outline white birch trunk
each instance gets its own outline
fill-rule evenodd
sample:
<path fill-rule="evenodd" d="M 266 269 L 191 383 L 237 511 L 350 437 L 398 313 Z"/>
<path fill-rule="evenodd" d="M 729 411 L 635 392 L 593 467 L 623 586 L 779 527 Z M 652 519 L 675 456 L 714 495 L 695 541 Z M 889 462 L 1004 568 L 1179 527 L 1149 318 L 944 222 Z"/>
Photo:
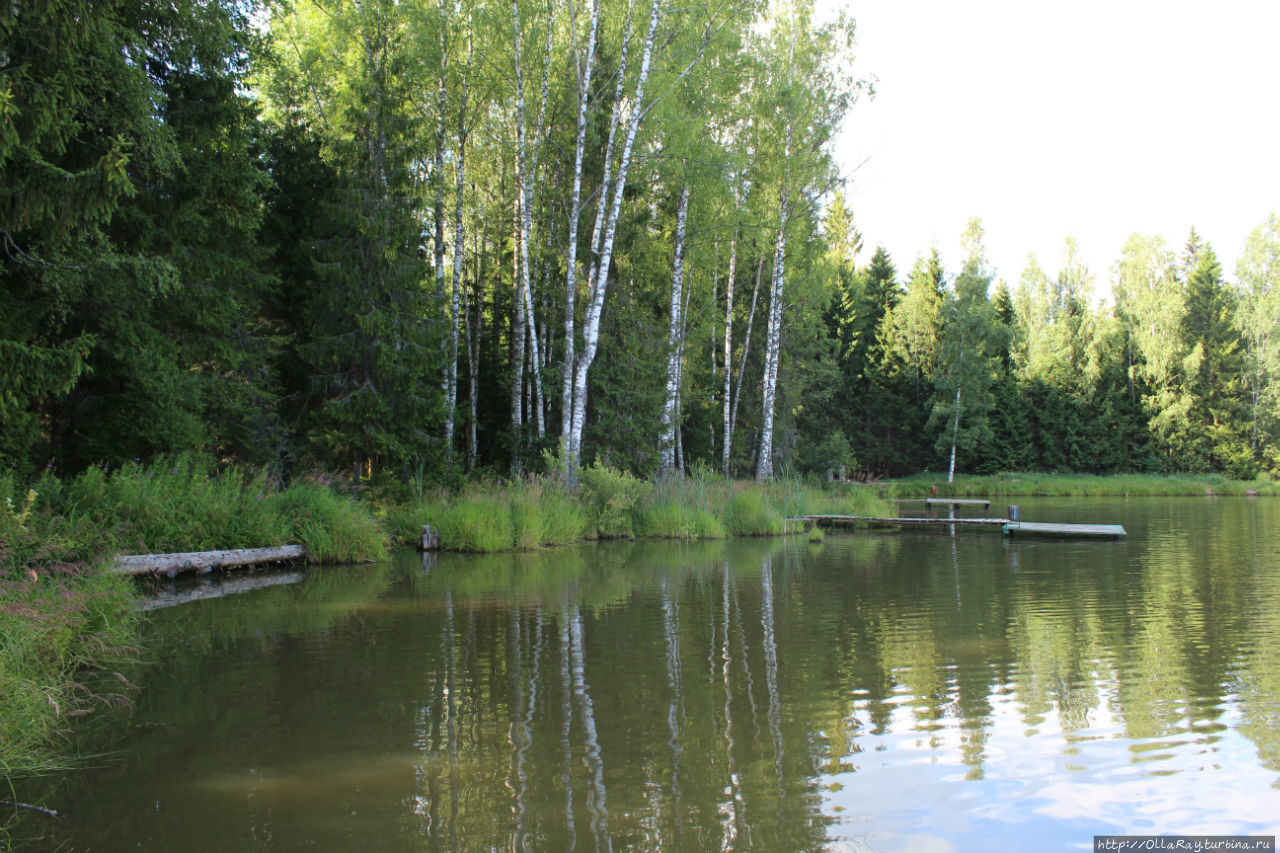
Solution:
<path fill-rule="evenodd" d="M 784 195 L 780 202 L 780 225 L 775 247 L 774 267 L 770 295 L 769 317 L 766 336 L 766 354 L 762 388 L 762 423 L 759 456 L 757 461 L 756 480 L 761 481 L 773 478 L 773 433 L 776 387 L 780 355 L 786 234 L 789 215 L 788 205 Z"/>
<path fill-rule="evenodd" d="M 531 318 L 531 297 L 529 291 L 529 263 L 528 238 L 531 216 L 526 199 L 528 181 L 525 115 L 525 100 L 521 48 L 521 29 L 519 13 L 519 0 L 512 0 L 514 41 L 514 65 L 517 98 L 516 109 L 516 133 L 517 139 L 515 228 L 514 243 L 516 247 L 515 270 L 515 313 L 516 323 L 513 329 L 513 384 L 511 394 L 512 454 L 512 472 L 520 470 L 521 435 L 523 423 L 523 404 L 525 352 L 528 334 L 527 324 Z"/>
<path fill-rule="evenodd" d="M 677 440 L 681 369 L 681 355 L 683 351 L 684 269 L 684 243 L 689 197 L 689 188 L 686 183 L 682 188 L 678 207 L 673 266 L 668 339 L 668 359 L 664 405 L 661 419 L 660 448 L 660 472 L 667 476 L 674 471 L 677 465 Z"/>
<path fill-rule="evenodd" d="M 955 414 L 953 425 L 953 437 L 951 446 L 948 479 L 947 481 L 950 485 L 953 481 L 955 469 L 958 432 L 958 426 L 960 417 L 961 397 L 961 389 L 958 384 L 956 393 Z"/>
<path fill-rule="evenodd" d="M 948 478 L 948 484 L 953 482 L 955 467 L 958 436 L 958 428 L 961 411 L 961 393 L 962 387 L 964 347 L 965 342 L 963 332 L 961 336 L 959 355 L 957 365 L 956 379 L 957 383 L 955 409 Z"/>
<path fill-rule="evenodd" d="M 723 347 L 724 380 L 723 389 L 723 431 L 722 454 L 722 475 L 727 479 L 730 474 L 730 459 L 732 435 L 731 426 L 732 324 L 734 301 L 734 281 L 736 262 L 736 241 L 737 233 L 736 228 L 731 241 L 728 277 L 726 288 L 726 305 Z"/>
<path fill-rule="evenodd" d="M 585 64 L 585 68 L 574 67 L 578 74 L 578 109 L 574 169 L 568 227 L 565 303 L 565 336 L 562 385 L 561 430 L 561 462 L 566 464 L 572 427 L 573 377 L 575 350 L 576 320 L 575 316 L 578 228 L 582 205 L 581 188 L 590 90 L 599 20 L 599 0 L 593 0 Z"/>
<path fill-rule="evenodd" d="M 756 310 L 764 260 L 763 254 L 758 261 L 753 288 L 752 300 L 746 327 L 732 409 L 730 425 L 730 434 L 735 431 L 739 404 L 741 397 L 752 334 L 754 317 Z"/>
<path fill-rule="evenodd" d="M 521 254 L 518 248 L 521 236 L 520 219 L 521 200 L 518 192 L 514 201 L 513 242 L 517 247 L 513 260 L 513 285 L 515 290 L 513 304 L 513 319 L 511 337 L 511 355 L 512 377 L 510 391 L 511 431 L 511 469 L 513 473 L 520 470 L 521 437 L 523 430 L 523 388 L 526 332 L 524 302 L 522 288 Z"/>
<path fill-rule="evenodd" d="M 458 378 L 460 307 L 465 235 L 464 214 L 464 200 L 466 165 L 467 115 L 469 73 L 473 59 L 473 40 L 468 26 L 466 67 L 461 81 L 458 129 L 458 150 L 455 193 L 455 232 L 450 303 L 450 331 L 446 386 L 446 404 L 445 445 L 446 469 L 451 468 L 453 463 Z"/>
<path fill-rule="evenodd" d="M 544 404 L 540 346 L 532 290 L 529 247 L 533 237 L 532 228 L 533 184 L 536 178 L 540 140 L 544 132 L 546 111 L 549 93 L 549 81 L 554 25 L 553 11 L 549 6 L 538 126 L 531 146 L 527 140 L 523 83 L 520 54 L 518 0 L 513 0 L 516 30 L 516 65 L 518 96 L 519 189 L 522 201 L 521 236 L 522 270 L 526 320 L 530 339 L 535 428 L 539 440 L 545 436 Z"/>
<path fill-rule="evenodd" d="M 617 219 L 620 210 L 633 148 L 643 112 L 644 92 L 650 70 L 654 43 L 660 15 L 661 0 L 653 0 L 648 31 L 644 45 L 640 69 L 632 102 L 632 108 L 613 191 L 613 197 L 602 237 L 600 257 L 592 285 L 591 300 L 584 318 L 584 348 L 576 367 L 574 381 L 573 421 L 570 443 L 570 469 L 576 471 L 581 456 L 581 444 L 586 412 L 588 374 L 598 348 L 600 323 L 616 231 Z"/>

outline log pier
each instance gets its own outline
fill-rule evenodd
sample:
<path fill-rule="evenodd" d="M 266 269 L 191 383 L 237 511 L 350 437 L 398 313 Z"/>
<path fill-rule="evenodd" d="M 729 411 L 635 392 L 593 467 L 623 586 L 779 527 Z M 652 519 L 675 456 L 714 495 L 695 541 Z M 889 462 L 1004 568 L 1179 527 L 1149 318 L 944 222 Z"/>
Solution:
<path fill-rule="evenodd" d="M 111 569 L 114 573 L 132 575 L 160 575 L 171 577 L 184 572 L 208 573 L 214 570 L 297 561 L 305 558 L 305 547 L 295 544 L 274 547 L 238 549 L 218 551 L 169 553 L 165 554 L 123 555 L 117 557 Z"/>

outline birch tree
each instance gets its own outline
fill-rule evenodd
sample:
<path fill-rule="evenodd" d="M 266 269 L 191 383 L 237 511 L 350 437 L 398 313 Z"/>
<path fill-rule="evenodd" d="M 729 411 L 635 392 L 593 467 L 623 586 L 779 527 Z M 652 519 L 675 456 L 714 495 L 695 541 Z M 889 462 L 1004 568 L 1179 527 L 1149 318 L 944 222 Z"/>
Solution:
<path fill-rule="evenodd" d="M 660 472 L 666 476 L 676 469 L 677 433 L 680 427 L 679 421 L 681 362 L 684 349 L 684 308 L 686 301 L 684 276 L 685 238 L 690 192 L 688 183 L 684 183 L 681 188 L 676 228 L 669 319 L 667 376 L 660 437 Z"/>
<path fill-rule="evenodd" d="M 643 48 L 639 73 L 631 99 L 631 111 L 627 125 L 616 177 L 609 184 L 609 159 L 606 160 L 605 180 L 600 189 L 597 223 L 600 227 L 600 246 L 584 321 L 584 348 L 575 363 L 571 427 L 567 466 L 572 475 L 578 467 L 586 415 L 588 376 L 599 345 L 599 329 L 616 234 L 616 229 L 635 141 L 644 112 L 644 97 L 651 66 L 654 44 L 661 12 L 661 0 L 652 0 L 648 29 Z M 616 117 L 623 110 L 621 74 L 612 112 Z M 611 197 L 607 214 L 604 207 L 605 199 Z"/>
<path fill-rule="evenodd" d="M 1250 408 L 1248 429 L 1250 445 L 1256 457 L 1274 471 L 1280 467 L 1280 455 L 1274 450 L 1277 433 L 1280 429 L 1280 217 L 1273 213 L 1251 232 L 1236 268 L 1240 292 L 1237 322 L 1244 339 L 1244 381 Z"/>
<path fill-rule="evenodd" d="M 1000 329 L 988 293 L 992 277 L 988 269 L 983 242 L 984 233 L 979 219 L 972 219 L 966 229 L 964 240 L 967 258 L 946 306 L 939 370 L 935 380 L 936 391 L 930 425 L 935 428 L 942 427 L 936 446 L 941 450 L 949 448 L 948 483 L 953 480 L 959 451 L 967 451 L 990 435 L 989 413 L 992 402 L 991 390 L 997 374 L 997 360 L 1001 350 Z"/>

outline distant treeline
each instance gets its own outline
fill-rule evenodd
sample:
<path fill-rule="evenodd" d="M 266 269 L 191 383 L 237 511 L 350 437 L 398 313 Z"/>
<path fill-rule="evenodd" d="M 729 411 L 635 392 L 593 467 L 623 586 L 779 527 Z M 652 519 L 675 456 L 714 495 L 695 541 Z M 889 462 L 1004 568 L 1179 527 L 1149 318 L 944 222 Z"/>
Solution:
<path fill-rule="evenodd" d="M 1279 467 L 1275 382 L 1280 229 L 1274 217 L 1257 230 L 1231 278 L 1194 234 L 1181 256 L 1154 239 L 1134 238 L 1114 273 L 1115 309 L 1092 308 L 1089 277 L 1070 252 L 1056 278 L 1031 265 L 1014 288 L 991 282 L 977 226 L 958 270 L 927 254 L 901 274 L 883 250 L 859 267 L 860 245 L 828 145 L 865 85 L 849 76 L 852 22 L 813 23 L 809 2 L 560 0 L 503 4 L 322 1 L 254 7 L 230 0 L 54 1 L 0 9 L 0 466 L 22 478 L 195 450 L 290 475 L 314 467 L 428 483 L 478 470 L 506 471 L 561 465 L 569 474 L 594 460 L 642 474 L 699 467 L 743 477 L 834 468 L 880 476 L 955 465 L 959 470 L 1216 471 L 1243 477 Z"/>

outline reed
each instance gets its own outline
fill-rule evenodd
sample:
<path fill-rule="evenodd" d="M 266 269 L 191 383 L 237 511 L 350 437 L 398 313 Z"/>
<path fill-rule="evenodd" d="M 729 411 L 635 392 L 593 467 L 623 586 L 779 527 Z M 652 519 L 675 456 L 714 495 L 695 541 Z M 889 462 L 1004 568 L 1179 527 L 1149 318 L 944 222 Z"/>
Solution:
<path fill-rule="evenodd" d="M 659 481 L 638 505 L 638 534 L 650 538 L 693 540 L 725 538 L 728 534 L 725 524 L 715 509 L 717 502 L 712 498 L 713 483 L 699 477 L 687 478 L 673 477 Z"/>
<path fill-rule="evenodd" d="M 305 546 L 308 561 L 314 563 L 347 563 L 383 560 L 388 557 L 388 536 L 383 526 L 365 505 L 324 485 L 312 482 L 298 482 L 267 500 L 264 508 L 285 532 L 282 537 Z"/>
<path fill-rule="evenodd" d="M 407 544 L 416 543 L 423 524 L 431 525 L 437 532 L 441 549 L 485 553 L 515 550 L 535 550 L 569 544 L 585 538 L 589 525 L 585 508 L 567 493 L 559 483 L 549 478 L 531 478 L 503 487 L 474 483 L 456 495 L 442 490 L 388 511 L 388 523 L 396 539 Z"/>
<path fill-rule="evenodd" d="M 786 532 L 786 527 L 784 511 L 773 497 L 760 488 L 745 487 L 747 488 L 735 489 L 725 504 L 725 526 L 732 536 L 741 536 L 779 535 Z"/>
<path fill-rule="evenodd" d="M 79 558 L 95 549 L 94 532 L 43 512 L 35 512 L 16 525 L 14 515 L 0 521 L 7 529 L 0 537 L 0 777 L 8 779 L 38 774 L 71 765 L 72 760 L 65 755 L 71 721 L 99 708 L 128 704 L 131 685 L 117 682 L 111 689 L 95 688 L 97 671 L 114 667 L 131 653 L 136 624 L 132 609 L 134 595 L 127 578 L 101 571 L 99 566 Z"/>

